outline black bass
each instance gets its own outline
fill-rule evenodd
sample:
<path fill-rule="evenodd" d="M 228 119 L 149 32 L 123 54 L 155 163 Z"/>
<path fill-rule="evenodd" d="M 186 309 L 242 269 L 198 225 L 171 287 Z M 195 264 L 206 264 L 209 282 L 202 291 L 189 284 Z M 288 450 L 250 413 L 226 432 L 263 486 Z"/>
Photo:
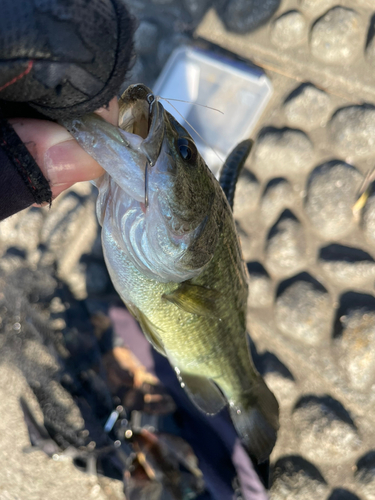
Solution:
<path fill-rule="evenodd" d="M 278 402 L 254 367 L 249 351 L 246 330 L 246 315 L 248 288 L 246 268 L 244 264 L 230 206 L 218 182 L 205 164 L 189 134 L 161 104 L 144 85 L 130 86 L 120 101 L 120 128 L 112 126 L 94 114 L 64 124 L 80 144 L 107 171 L 97 182 L 99 193 L 97 205 L 98 218 L 103 228 L 102 238 L 105 260 L 114 285 L 128 308 L 139 322 L 145 335 L 155 348 L 169 359 L 182 386 L 197 406 L 206 413 L 215 414 L 228 402 L 232 420 L 250 454 L 260 462 L 268 457 L 275 443 L 278 426 Z"/>

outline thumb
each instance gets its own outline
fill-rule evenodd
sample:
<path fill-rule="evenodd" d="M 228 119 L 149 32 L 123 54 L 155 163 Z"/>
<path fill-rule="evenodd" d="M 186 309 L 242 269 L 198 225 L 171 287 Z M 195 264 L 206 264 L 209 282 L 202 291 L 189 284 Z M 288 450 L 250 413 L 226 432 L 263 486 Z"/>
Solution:
<path fill-rule="evenodd" d="M 60 193 L 77 182 L 94 180 L 103 175 L 104 171 L 100 165 L 87 153 L 81 147 L 68 131 L 63 127 L 54 122 L 24 118 L 15 118 L 8 120 L 31 154 L 49 183 L 52 191 L 52 198 L 56 198 Z M 103 118 L 114 125 L 118 123 L 119 107 L 115 96 L 107 106 L 96 111 Z"/>
<path fill-rule="evenodd" d="M 51 121 L 15 118 L 9 120 L 14 129 L 29 151 L 42 171 L 43 174 L 50 183 L 53 198 L 77 182 L 91 180 L 99 177 L 105 172 L 102 168 L 89 154 L 84 151 L 65 128 Z M 96 112 L 112 124 L 117 124 L 119 111 L 117 100 L 115 96 L 105 108 L 101 108 Z"/>
<path fill-rule="evenodd" d="M 104 172 L 102 168 L 90 155 L 83 150 L 67 130 L 63 127 L 53 122 L 33 119 L 21 119 L 18 118 L 9 120 L 20 139 L 22 140 L 40 168 L 43 174 L 49 182 L 52 191 L 53 199 L 63 191 L 75 183 L 80 181 L 91 180 L 101 176 Z"/>

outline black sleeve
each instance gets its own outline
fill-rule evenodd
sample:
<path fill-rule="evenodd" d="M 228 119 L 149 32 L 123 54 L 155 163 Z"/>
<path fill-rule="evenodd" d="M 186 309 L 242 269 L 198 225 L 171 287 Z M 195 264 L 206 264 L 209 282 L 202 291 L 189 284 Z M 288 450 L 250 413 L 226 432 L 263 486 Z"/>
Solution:
<path fill-rule="evenodd" d="M 35 203 L 40 204 L 46 202 L 51 203 L 52 199 L 52 193 L 48 182 L 43 175 L 37 164 L 13 129 L 4 118 L 0 118 L 0 221 L 9 216 Z"/>
<path fill-rule="evenodd" d="M 35 202 L 31 191 L 24 182 L 22 178 L 18 173 L 13 164 L 4 151 L 0 149 L 0 221 L 12 215 L 17 212 L 23 210 Z"/>

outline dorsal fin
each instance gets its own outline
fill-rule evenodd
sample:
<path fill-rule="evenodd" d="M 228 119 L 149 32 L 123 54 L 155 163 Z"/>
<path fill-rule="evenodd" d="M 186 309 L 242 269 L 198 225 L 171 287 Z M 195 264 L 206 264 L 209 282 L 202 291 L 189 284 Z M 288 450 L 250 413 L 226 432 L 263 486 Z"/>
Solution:
<path fill-rule="evenodd" d="M 236 185 L 239 176 L 253 145 L 253 141 L 250 138 L 239 143 L 228 156 L 222 168 L 219 179 L 220 185 L 224 192 L 231 208 L 233 209 L 233 204 Z"/>

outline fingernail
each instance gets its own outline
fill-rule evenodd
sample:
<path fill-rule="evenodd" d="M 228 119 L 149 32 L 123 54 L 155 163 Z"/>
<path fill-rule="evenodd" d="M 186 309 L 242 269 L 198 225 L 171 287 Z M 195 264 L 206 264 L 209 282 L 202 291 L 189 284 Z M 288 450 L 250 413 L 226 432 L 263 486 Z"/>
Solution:
<path fill-rule="evenodd" d="M 74 139 L 70 139 L 52 146 L 45 152 L 44 159 L 46 175 L 52 186 L 56 186 L 64 184 L 72 184 L 84 180 L 89 180 L 94 179 L 102 175 L 103 170 L 89 154 L 84 151 Z"/>

